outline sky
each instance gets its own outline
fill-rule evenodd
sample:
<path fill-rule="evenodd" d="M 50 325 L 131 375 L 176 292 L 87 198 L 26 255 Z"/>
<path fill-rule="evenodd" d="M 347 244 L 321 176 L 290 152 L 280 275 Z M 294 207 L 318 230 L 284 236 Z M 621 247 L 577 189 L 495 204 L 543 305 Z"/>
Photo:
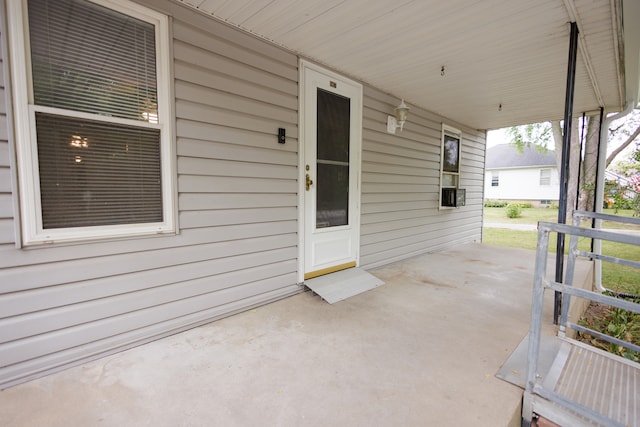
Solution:
<path fill-rule="evenodd" d="M 503 129 L 490 130 L 487 134 L 487 148 L 497 145 L 502 144 L 508 144 L 510 141 L 510 137 L 506 135 L 508 128 L 501 128 Z M 624 137 L 620 140 L 610 140 L 607 152 L 609 153 L 619 146 L 620 143 L 624 141 Z M 635 146 L 632 142 L 623 152 L 624 153 L 615 158 L 618 160 L 622 159 L 635 149 Z M 554 149 L 554 143 L 553 139 L 550 139 L 548 149 Z"/>
<path fill-rule="evenodd" d="M 497 145 L 502 144 L 507 144 L 510 142 L 510 138 L 507 136 L 507 132 L 508 128 L 501 128 L 503 129 L 492 130 L 488 131 L 487 138 L 487 148 Z M 550 140 L 548 148 L 553 149 L 554 147 L 553 140 Z"/>
<path fill-rule="evenodd" d="M 502 129 L 492 130 L 488 131 L 487 138 L 487 148 L 497 145 L 502 144 L 506 144 L 510 142 L 507 136 L 506 137 L 506 133 L 507 127 Z"/>

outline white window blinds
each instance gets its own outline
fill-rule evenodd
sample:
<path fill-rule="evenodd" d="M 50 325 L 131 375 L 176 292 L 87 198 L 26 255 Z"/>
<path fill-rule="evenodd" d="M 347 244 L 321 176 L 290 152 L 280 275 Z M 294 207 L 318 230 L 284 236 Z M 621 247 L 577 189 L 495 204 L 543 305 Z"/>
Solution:
<path fill-rule="evenodd" d="M 105 225 L 162 222 L 162 206 L 159 134 L 157 130 L 86 121 L 40 113 L 36 115 L 43 229 Z"/>
<path fill-rule="evenodd" d="M 154 25 L 84 0 L 29 0 L 29 21 L 32 70 L 35 104 L 128 119 L 148 121 L 150 117 L 157 118 L 156 69 Z"/>
<path fill-rule="evenodd" d="M 28 4 L 33 90 L 38 153 L 42 223 L 43 229 L 163 222 L 160 139 L 157 105 L 155 31 L 152 24 L 84 0 L 29 0 Z"/>

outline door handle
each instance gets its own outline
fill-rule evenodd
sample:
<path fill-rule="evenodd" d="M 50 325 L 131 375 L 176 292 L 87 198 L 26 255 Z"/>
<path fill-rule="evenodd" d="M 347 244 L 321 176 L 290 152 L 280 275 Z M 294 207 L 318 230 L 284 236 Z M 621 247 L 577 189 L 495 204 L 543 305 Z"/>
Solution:
<path fill-rule="evenodd" d="M 310 175 L 308 172 L 306 175 L 306 191 L 308 191 L 310 190 L 310 186 L 313 185 L 313 181 L 311 180 Z"/>

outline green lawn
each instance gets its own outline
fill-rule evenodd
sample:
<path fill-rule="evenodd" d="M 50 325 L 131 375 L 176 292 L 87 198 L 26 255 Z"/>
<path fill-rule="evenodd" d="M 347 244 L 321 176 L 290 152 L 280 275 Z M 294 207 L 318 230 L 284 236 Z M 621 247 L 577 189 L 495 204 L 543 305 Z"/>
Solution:
<path fill-rule="evenodd" d="M 607 308 L 603 311 L 598 310 L 596 305 L 591 305 L 579 323 L 601 332 L 636 344 L 640 344 L 640 315 L 622 310 Z M 611 263 L 602 262 L 602 284 L 609 289 L 635 295 L 640 295 L 640 269 L 625 266 Z M 537 231 L 523 231 L 500 228 L 483 228 L 483 243 L 509 247 L 521 248 L 535 250 L 537 243 Z M 557 210 L 546 208 L 532 208 L 524 209 L 520 218 L 510 219 L 505 215 L 504 208 L 484 208 L 484 222 L 491 222 L 521 224 L 537 224 L 538 221 L 557 222 Z M 586 334 L 580 334 L 580 339 L 602 349 L 637 362 L 640 362 L 640 354 Z M 610 242 L 603 242 L 602 254 L 633 260 L 640 261 L 640 247 Z M 549 252 L 555 252 L 557 233 L 551 233 L 549 244 Z M 588 250 L 591 243 L 590 239 L 583 239 L 578 243 L 582 250 Z M 622 228 L 617 224 L 603 223 L 604 228 Z M 620 211 L 616 214 L 631 216 L 633 211 Z M 564 248 L 568 248 L 569 243 L 568 238 Z"/>
<path fill-rule="evenodd" d="M 633 268 L 611 263 L 603 262 L 603 285 L 608 288 L 636 294 L 640 294 L 640 269 Z M 483 243 L 501 246 L 511 247 L 535 250 L 537 243 L 537 231 L 522 231 L 499 228 L 483 228 Z M 521 218 L 511 219 L 507 218 L 503 208 L 484 208 L 484 222 L 492 222 L 522 224 L 530 224 L 535 225 L 538 221 L 557 222 L 557 210 L 548 208 L 532 208 L 524 209 Z M 640 247 L 610 242 L 603 242 L 603 253 L 609 255 L 632 260 L 640 261 Z M 550 252 L 555 252 L 556 244 L 556 236 L 554 232 L 550 237 Z M 579 242 L 580 247 L 586 250 L 590 245 L 590 240 L 585 239 Z M 632 216 L 632 211 L 619 211 L 618 215 Z M 607 223 L 602 224 L 606 228 L 613 228 L 615 224 Z M 564 247 L 568 247 L 569 243 L 568 238 Z M 606 213 L 613 214 L 612 210 Z M 628 227 L 639 229 L 640 227 Z"/>
<path fill-rule="evenodd" d="M 579 322 L 583 325 L 623 340 L 636 344 L 640 344 L 640 315 L 617 309 L 608 309 L 600 312 L 595 306 L 591 306 Z M 606 288 L 634 295 L 640 295 L 640 269 L 625 266 L 611 263 L 602 262 L 602 283 Z M 500 228 L 483 228 L 483 243 L 509 247 L 521 248 L 535 250 L 537 245 L 537 231 L 523 231 Z M 511 219 L 507 217 L 504 208 L 484 208 L 484 222 L 490 222 L 520 224 L 536 224 L 540 221 L 557 222 L 557 210 L 548 208 L 531 208 L 523 209 L 522 214 L 519 218 Z M 636 261 L 640 261 L 640 247 L 610 242 L 603 242 L 602 249 L 603 254 Z M 637 362 L 640 361 L 640 354 L 582 333 L 580 339 L 595 346 Z M 557 233 L 551 233 L 549 244 L 549 252 L 555 252 Z M 589 250 L 591 243 L 590 239 L 581 239 L 578 246 L 584 250 Z M 603 228 L 622 228 L 623 226 L 615 223 L 605 222 Z M 632 216 L 633 211 L 618 211 L 617 213 L 609 211 L 605 213 Z M 565 252 L 569 245 L 568 238 L 565 244 Z M 627 228 L 640 229 L 632 226 Z"/>
<path fill-rule="evenodd" d="M 528 208 L 522 209 L 522 215 L 517 218 L 509 218 L 506 214 L 505 208 L 494 208 L 484 207 L 484 222 L 491 222 L 517 224 L 537 224 L 538 221 L 553 222 L 557 222 L 558 214 L 558 209 L 548 208 Z"/>
<path fill-rule="evenodd" d="M 488 222 L 514 224 L 536 224 L 540 221 L 557 223 L 558 215 L 558 209 L 554 208 L 524 208 L 520 217 L 516 218 L 509 218 L 506 214 L 505 208 L 490 208 L 486 207 L 484 210 L 484 221 Z M 608 221 L 603 221 L 603 228 L 623 228 L 636 229 L 640 230 L 640 225 L 630 225 L 615 223 Z M 632 217 L 634 210 L 618 210 L 617 212 L 613 209 L 606 209 L 602 212 L 606 214 Z"/>

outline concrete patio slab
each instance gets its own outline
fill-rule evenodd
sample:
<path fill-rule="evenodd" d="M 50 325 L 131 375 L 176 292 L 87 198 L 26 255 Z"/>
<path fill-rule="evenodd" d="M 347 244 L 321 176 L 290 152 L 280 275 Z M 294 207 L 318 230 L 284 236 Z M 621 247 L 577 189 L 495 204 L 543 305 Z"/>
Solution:
<path fill-rule="evenodd" d="M 388 426 L 519 426 L 522 390 L 494 376 L 528 331 L 534 256 L 532 251 L 470 244 L 445 252 L 423 255 L 370 271 L 387 284 L 330 306 L 310 291 L 262 307 L 17 386 L 0 392 L 0 419 L 4 426 Z"/>

